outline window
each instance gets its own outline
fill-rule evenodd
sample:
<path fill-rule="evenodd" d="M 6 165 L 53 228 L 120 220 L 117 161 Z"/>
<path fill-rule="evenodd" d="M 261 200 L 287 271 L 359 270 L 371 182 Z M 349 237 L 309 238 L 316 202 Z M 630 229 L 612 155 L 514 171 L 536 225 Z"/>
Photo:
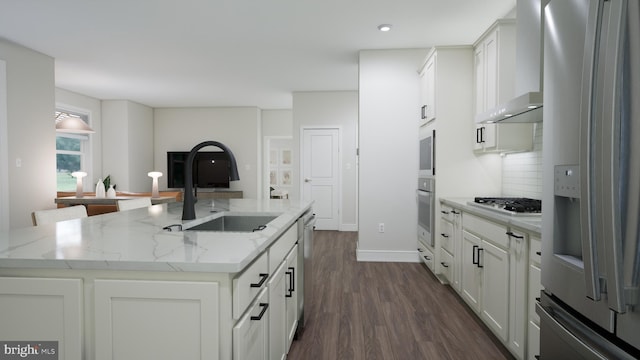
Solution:
<path fill-rule="evenodd" d="M 81 170 L 90 173 L 90 162 L 88 154 L 90 137 L 86 134 L 77 134 L 56 132 L 56 153 L 57 175 L 57 191 L 75 191 L 76 185 L 76 180 L 71 175 L 72 172 Z M 56 119 L 72 116 L 78 117 L 88 124 L 88 115 L 81 114 L 60 110 L 56 110 Z"/>

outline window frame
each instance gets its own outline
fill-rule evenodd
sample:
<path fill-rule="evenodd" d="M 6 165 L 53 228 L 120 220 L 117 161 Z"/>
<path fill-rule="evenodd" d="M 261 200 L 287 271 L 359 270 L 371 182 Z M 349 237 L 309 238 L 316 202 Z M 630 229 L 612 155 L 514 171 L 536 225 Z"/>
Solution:
<path fill-rule="evenodd" d="M 83 191 L 93 191 L 93 169 L 92 146 L 92 134 L 80 134 L 56 132 L 56 143 L 58 137 L 68 138 L 81 140 L 80 143 L 80 151 L 66 150 L 58 150 L 56 145 L 56 189 L 58 189 L 57 176 L 58 167 L 57 166 L 57 154 L 80 155 L 80 170 L 87 173 L 87 177 L 84 178 L 83 185 Z M 91 112 L 85 109 L 82 109 L 67 105 L 56 104 L 55 112 L 61 112 L 80 117 L 84 121 L 91 127 Z"/>

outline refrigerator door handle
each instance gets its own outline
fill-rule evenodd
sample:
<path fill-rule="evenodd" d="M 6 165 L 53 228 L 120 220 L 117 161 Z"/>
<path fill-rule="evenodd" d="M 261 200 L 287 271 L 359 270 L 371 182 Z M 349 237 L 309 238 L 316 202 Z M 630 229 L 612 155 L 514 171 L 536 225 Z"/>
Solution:
<path fill-rule="evenodd" d="M 583 66 L 580 120 L 580 177 L 582 181 L 580 189 L 580 212 L 582 240 L 582 253 L 584 269 L 586 296 L 596 301 L 601 301 L 601 293 L 597 257 L 597 249 L 595 239 L 597 233 L 595 207 L 597 203 L 595 189 L 596 180 L 595 169 L 595 152 L 594 145 L 597 132 L 595 120 L 595 112 L 594 105 L 598 67 L 597 58 L 599 50 L 599 34 L 601 26 L 601 16 L 603 8 L 603 1 L 591 1 L 590 5 L 585 38 L 585 48 Z"/>

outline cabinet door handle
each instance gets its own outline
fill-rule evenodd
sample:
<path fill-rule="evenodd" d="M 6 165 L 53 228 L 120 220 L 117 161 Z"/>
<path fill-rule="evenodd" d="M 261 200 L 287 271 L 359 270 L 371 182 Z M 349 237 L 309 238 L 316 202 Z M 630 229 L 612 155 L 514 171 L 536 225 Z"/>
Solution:
<path fill-rule="evenodd" d="M 431 259 L 431 258 L 425 255 L 426 256 L 423 256 L 425 260 L 430 261 Z"/>
<path fill-rule="evenodd" d="M 510 231 L 506 232 L 506 233 L 508 236 L 513 237 L 517 239 L 524 239 L 524 236 L 521 236 L 514 233 Z"/>
<path fill-rule="evenodd" d="M 423 105 L 421 108 L 421 117 L 422 119 L 426 119 L 427 115 L 426 114 L 427 105 Z"/>
<path fill-rule="evenodd" d="M 483 266 L 484 265 L 480 264 L 480 261 L 481 257 L 480 252 L 485 250 L 482 248 L 478 248 L 478 262 L 477 264 L 478 268 L 483 268 Z"/>
<path fill-rule="evenodd" d="M 540 251 L 536 251 L 536 255 L 541 256 L 541 252 Z"/>
<path fill-rule="evenodd" d="M 295 290 L 295 268 L 291 267 L 287 267 L 290 271 L 285 272 L 290 276 L 289 281 L 289 289 L 287 289 L 288 292 L 289 293 L 284 296 L 288 297 L 292 297 Z"/>
<path fill-rule="evenodd" d="M 453 210 L 450 212 L 456 215 L 460 214 L 460 212 L 455 210 Z"/>
<path fill-rule="evenodd" d="M 441 236 L 445 238 L 449 238 L 449 235 L 445 234 L 446 233 L 441 233 Z"/>
<path fill-rule="evenodd" d="M 477 128 L 476 131 L 476 143 L 479 144 L 481 143 L 480 133 L 480 129 L 482 128 Z"/>
<path fill-rule="evenodd" d="M 484 143 L 485 141 L 485 130 L 486 128 L 484 126 L 480 128 L 480 143 Z"/>
<path fill-rule="evenodd" d="M 479 261 L 476 256 L 476 250 L 480 247 L 476 245 L 473 245 L 472 256 L 472 264 L 478 265 L 479 263 Z"/>
<path fill-rule="evenodd" d="M 258 283 L 254 283 L 250 284 L 250 287 L 255 288 L 260 288 L 265 282 L 268 279 L 269 275 L 268 273 L 261 273 L 258 275 L 262 278 L 261 279 Z"/>
<path fill-rule="evenodd" d="M 449 212 L 444 210 L 441 210 L 441 213 L 446 215 L 450 213 Z"/>
<path fill-rule="evenodd" d="M 252 316 L 251 315 L 250 320 L 253 320 L 258 321 L 262 319 L 268 308 L 269 304 L 267 303 L 259 303 L 259 307 L 260 305 L 262 308 L 261 312 L 256 316 Z"/>
<path fill-rule="evenodd" d="M 447 263 L 443 262 L 441 262 L 441 265 L 446 268 L 450 267 L 449 266 Z"/>

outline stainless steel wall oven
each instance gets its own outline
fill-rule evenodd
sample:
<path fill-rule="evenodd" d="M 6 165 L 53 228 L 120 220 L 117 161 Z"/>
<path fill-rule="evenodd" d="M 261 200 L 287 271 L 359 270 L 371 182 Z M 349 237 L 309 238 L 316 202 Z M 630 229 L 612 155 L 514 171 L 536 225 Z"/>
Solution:
<path fill-rule="evenodd" d="M 431 246 L 434 246 L 434 233 L 435 193 L 435 180 L 430 177 L 420 177 L 418 180 L 417 199 L 418 205 L 418 235 L 423 241 L 425 243 Z"/>

